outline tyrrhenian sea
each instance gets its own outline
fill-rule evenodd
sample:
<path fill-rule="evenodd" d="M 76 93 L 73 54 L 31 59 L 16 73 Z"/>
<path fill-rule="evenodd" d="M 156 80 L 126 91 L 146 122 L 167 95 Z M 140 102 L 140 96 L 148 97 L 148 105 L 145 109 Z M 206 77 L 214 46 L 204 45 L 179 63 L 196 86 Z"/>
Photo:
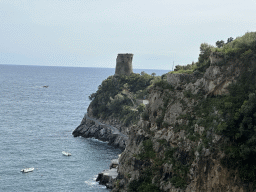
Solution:
<path fill-rule="evenodd" d="M 99 192 L 108 191 L 105 187 L 98 184 L 95 180 L 98 173 L 108 168 L 111 160 L 118 157 L 116 156 L 122 151 L 95 139 L 87 139 L 79 137 L 75 138 L 72 135 L 72 131 L 79 125 L 90 102 L 88 96 L 96 91 L 101 82 L 109 76 L 114 74 L 115 70 L 110 68 L 85 68 L 63 67 L 31 66 L 7 65 L 0 65 L 0 191 L 72 191 Z M 158 75 L 168 72 L 164 70 L 157 70 L 135 69 L 134 72 L 139 73 L 143 70 L 149 74 L 154 72 Z M 28 173 L 21 173 L 20 170 L 28 167 L 34 167 L 35 171 Z M 69 157 L 62 155 L 62 151 L 67 151 L 71 153 Z M 42 86 L 48 86 L 46 89 Z"/>

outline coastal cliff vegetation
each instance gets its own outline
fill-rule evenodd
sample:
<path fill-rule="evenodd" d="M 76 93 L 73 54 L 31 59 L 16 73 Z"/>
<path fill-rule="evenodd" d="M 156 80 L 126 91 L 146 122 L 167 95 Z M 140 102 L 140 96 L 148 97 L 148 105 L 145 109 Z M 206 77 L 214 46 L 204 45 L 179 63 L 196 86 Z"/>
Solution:
<path fill-rule="evenodd" d="M 249 32 L 244 35 L 235 39 L 229 37 L 226 43 L 222 40 L 216 42 L 216 47 L 205 43 L 201 43 L 199 56 L 197 62 L 184 66 L 176 66 L 175 70 L 159 77 L 146 74 L 134 74 L 127 76 L 112 76 L 102 82 L 97 91 L 90 96 L 91 102 L 90 106 L 94 117 L 105 119 L 116 117 L 126 126 L 131 125 L 128 145 L 121 156 L 118 169 L 119 173 L 115 183 L 114 191 L 173 191 L 177 190 L 184 191 L 252 191 L 256 189 L 256 65 L 256 32 Z M 146 97 L 150 103 L 146 106 L 138 102 Z"/>
<path fill-rule="evenodd" d="M 215 47 L 207 46 L 207 50 L 211 48 L 211 52 L 215 52 L 220 53 L 222 60 L 218 65 L 226 65 L 229 61 L 234 62 L 240 61 L 241 74 L 237 81 L 232 84 L 228 87 L 228 94 L 216 96 L 208 97 L 196 106 L 193 111 L 195 118 L 191 119 L 191 113 L 189 118 L 199 125 L 206 128 L 202 138 L 204 142 L 205 147 L 209 147 L 210 141 L 205 134 L 209 130 L 213 131 L 217 134 L 225 136 L 228 140 L 220 146 L 226 155 L 222 160 L 222 163 L 229 168 L 238 169 L 241 179 L 246 182 L 252 182 L 256 185 L 256 162 L 252 159 L 256 159 L 256 79 L 256 67 L 255 63 L 256 59 L 256 33 L 246 33 L 244 36 L 236 38 L 235 40 L 229 39 L 229 42 L 221 46 Z M 200 66 L 208 65 L 210 59 L 203 56 L 205 53 L 209 57 L 211 53 L 207 51 L 203 53 L 200 47 L 201 52 L 199 58 L 199 60 L 193 70 L 200 69 Z M 186 96 L 191 98 L 191 93 Z M 184 72 L 182 69 L 177 72 Z"/>
<path fill-rule="evenodd" d="M 192 185 L 191 179 L 195 176 L 195 170 L 205 172 L 200 165 L 195 166 L 193 164 L 201 162 L 206 167 L 205 162 L 215 159 L 219 159 L 220 165 L 228 171 L 230 180 L 234 180 L 233 184 L 228 183 L 227 185 L 239 185 L 238 182 L 242 183 L 244 191 L 252 191 L 256 185 L 256 164 L 254 160 L 256 156 L 256 63 L 256 33 L 247 33 L 243 36 L 235 39 L 229 38 L 227 43 L 220 46 L 217 42 L 217 47 L 211 46 L 205 43 L 201 45 L 198 62 L 182 67 L 176 67 L 176 71 L 170 73 L 175 74 L 188 74 L 192 77 L 196 76 L 198 79 L 191 82 L 181 82 L 176 86 L 159 86 L 165 84 L 166 80 L 152 87 L 151 93 L 161 89 L 161 96 L 162 101 L 157 110 L 153 110 L 153 105 L 147 107 L 143 113 L 145 118 L 142 120 L 150 122 L 150 127 L 144 127 L 144 131 L 147 133 L 145 139 L 141 144 L 140 152 L 135 156 L 137 160 L 142 161 L 146 164 L 150 162 L 141 172 L 140 176 L 136 179 L 129 183 L 128 188 L 139 191 L 146 186 L 151 187 L 151 191 L 165 191 L 173 187 L 185 190 Z M 207 93 L 208 85 L 206 90 L 198 89 L 193 90 L 187 85 L 193 83 L 196 85 L 199 78 L 207 79 L 211 78 L 211 71 L 220 70 L 222 77 L 218 80 L 223 83 L 227 82 L 226 92 L 218 94 Z M 176 144 L 173 140 L 158 138 L 157 132 L 165 131 L 171 129 L 178 135 L 184 132 L 185 138 L 180 140 L 180 146 Z M 172 105 L 176 105 L 178 102 L 181 106 L 181 112 L 176 119 L 172 121 L 168 121 L 168 113 L 173 113 Z M 213 190 L 202 185 L 193 188 L 200 189 Z M 221 191 L 227 190 L 224 185 L 215 188 Z M 203 179 L 203 173 L 197 173 L 197 179 Z M 164 172 L 167 166 L 172 167 L 168 171 Z M 190 146 L 191 150 L 186 150 L 186 145 Z M 221 89 L 218 84 L 215 89 Z M 146 171 L 148 177 L 143 176 Z M 215 169 L 212 165 L 209 169 Z M 240 73 L 237 76 L 233 73 Z M 153 129 L 155 124 L 157 129 Z M 163 185 L 170 186 L 165 188 Z M 217 142 L 215 138 L 219 138 Z"/>
<path fill-rule="evenodd" d="M 226 43 L 222 40 L 216 42 L 216 47 L 211 45 L 207 43 L 202 43 L 200 46 L 200 53 L 197 62 L 192 62 L 192 64 L 189 64 L 185 66 L 177 65 L 174 70 L 174 71 L 169 72 L 175 74 L 185 73 L 190 74 L 194 72 L 205 72 L 205 71 L 210 65 L 210 57 L 211 53 L 217 52 L 219 57 L 223 58 L 224 59 L 222 63 L 220 64 L 224 64 L 231 60 L 239 59 L 244 60 L 254 59 L 256 57 L 255 53 L 256 41 L 255 43 L 256 33 L 254 32 L 249 32 L 244 35 L 235 39 L 231 38 L 233 37 L 228 38 Z"/>
<path fill-rule="evenodd" d="M 143 99 L 147 98 L 148 94 L 148 87 L 152 86 L 153 82 L 159 81 L 159 77 L 156 77 L 154 74 L 150 75 L 144 72 L 140 74 L 134 73 L 128 76 L 124 75 L 116 76 L 111 76 L 106 79 L 102 83 L 98 88 L 97 92 L 90 95 L 89 98 L 91 101 L 91 107 L 93 110 L 93 116 L 97 118 L 108 119 L 106 118 L 115 117 L 121 121 L 126 127 L 138 121 L 141 113 L 144 111 L 145 106 L 142 102 Z"/>

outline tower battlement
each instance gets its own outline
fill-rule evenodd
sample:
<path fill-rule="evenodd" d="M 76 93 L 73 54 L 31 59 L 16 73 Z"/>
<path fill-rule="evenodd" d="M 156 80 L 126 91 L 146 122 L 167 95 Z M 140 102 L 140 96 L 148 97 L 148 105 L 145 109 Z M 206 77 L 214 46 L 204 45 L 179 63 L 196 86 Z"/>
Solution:
<path fill-rule="evenodd" d="M 116 61 L 115 75 L 117 76 L 120 75 L 129 75 L 133 73 L 133 69 L 132 64 L 133 54 L 129 53 L 126 53 L 122 54 L 118 54 Z"/>

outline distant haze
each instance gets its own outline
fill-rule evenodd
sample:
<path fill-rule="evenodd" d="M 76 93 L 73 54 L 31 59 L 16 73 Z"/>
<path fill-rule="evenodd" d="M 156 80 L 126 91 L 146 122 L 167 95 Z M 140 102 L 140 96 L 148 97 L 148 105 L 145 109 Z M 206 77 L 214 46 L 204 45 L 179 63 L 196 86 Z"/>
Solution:
<path fill-rule="evenodd" d="M 117 53 L 134 53 L 133 67 L 143 69 L 171 69 L 173 64 L 184 65 L 196 61 L 198 57 L 200 44 L 205 42 L 214 45 L 217 40 L 227 40 L 227 38 L 241 36 L 247 32 L 256 31 L 256 0 L 226 0 L 202 1 L 196 0 L 192 1 L 184 0 L 177 1 L 163 0 L 95 0 L 0 0 L 0 64 L 38 65 L 57 66 L 100 67 L 115 68 Z"/>

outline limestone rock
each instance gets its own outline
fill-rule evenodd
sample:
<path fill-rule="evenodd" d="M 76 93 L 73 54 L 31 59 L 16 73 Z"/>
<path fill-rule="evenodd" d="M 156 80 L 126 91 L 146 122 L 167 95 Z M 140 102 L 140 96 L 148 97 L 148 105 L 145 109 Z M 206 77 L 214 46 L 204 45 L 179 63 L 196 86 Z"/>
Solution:
<path fill-rule="evenodd" d="M 194 75 L 186 74 L 174 74 L 168 73 L 167 76 L 167 82 L 174 86 L 175 88 L 178 85 L 182 84 L 186 84 L 195 80 L 196 80 L 196 77 Z"/>
<path fill-rule="evenodd" d="M 212 148 L 205 148 L 202 139 L 195 141 L 190 140 L 189 135 L 184 129 L 178 130 L 176 126 L 184 127 L 191 123 L 187 120 L 194 105 L 199 101 L 193 98 L 196 94 L 200 94 L 206 97 L 214 95 L 222 95 L 228 93 L 227 86 L 231 83 L 235 82 L 241 73 L 241 63 L 237 62 L 230 62 L 222 66 L 222 58 L 218 56 L 218 58 L 212 58 L 210 66 L 203 75 L 196 72 L 192 74 L 167 74 L 167 82 L 174 86 L 174 91 L 157 88 L 150 90 L 149 103 L 145 109 L 149 115 L 149 120 L 145 121 L 141 119 L 138 124 L 129 131 L 129 138 L 125 149 L 119 161 L 117 178 L 119 185 L 115 185 L 114 191 L 126 192 L 130 182 L 139 178 L 144 170 L 149 169 L 158 162 L 154 159 L 144 160 L 140 158 L 140 154 L 143 149 L 143 141 L 150 139 L 152 142 L 152 147 L 158 159 L 165 160 L 163 164 L 157 164 L 161 174 L 152 176 L 152 183 L 156 183 L 161 190 L 167 192 L 186 192 L 207 191 L 212 192 L 219 191 L 223 192 L 230 191 L 241 192 L 250 191 L 250 185 L 247 188 L 242 185 L 237 173 L 226 169 L 221 164 L 221 160 L 225 155 L 215 148 L 223 139 L 223 137 L 212 132 L 211 130 L 196 123 L 192 127 L 195 133 L 201 135 L 205 134 L 207 138 L 211 138 Z M 186 188 L 176 188 L 170 181 L 175 173 L 173 165 L 171 162 L 165 159 L 165 155 L 169 147 L 175 148 L 174 156 L 182 163 L 186 164 L 189 160 L 189 158 L 194 157 L 187 173 Z M 166 123 L 165 127 L 158 126 L 156 121 L 160 118 Z M 192 96 L 188 99 L 184 92 L 191 92 Z M 233 179 L 232 175 L 237 175 Z M 217 115 L 218 111 L 213 112 Z M 187 117 L 182 118 L 182 115 Z"/>
<path fill-rule="evenodd" d="M 111 126 L 113 125 L 105 124 L 103 123 L 98 120 L 91 117 L 88 117 L 86 113 L 81 123 L 72 133 L 74 137 L 81 136 L 87 138 L 94 138 L 98 139 L 102 141 L 106 141 L 111 145 L 124 149 L 126 145 L 128 138 L 128 136 L 124 133 L 120 132 L 118 128 Z"/>
<path fill-rule="evenodd" d="M 117 168 L 111 168 L 113 169 L 106 170 L 101 173 L 99 173 L 97 178 L 96 181 L 99 181 L 99 184 L 104 185 L 108 188 L 111 189 L 113 188 L 113 182 L 115 178 L 116 178 L 118 174 L 117 172 Z"/>

